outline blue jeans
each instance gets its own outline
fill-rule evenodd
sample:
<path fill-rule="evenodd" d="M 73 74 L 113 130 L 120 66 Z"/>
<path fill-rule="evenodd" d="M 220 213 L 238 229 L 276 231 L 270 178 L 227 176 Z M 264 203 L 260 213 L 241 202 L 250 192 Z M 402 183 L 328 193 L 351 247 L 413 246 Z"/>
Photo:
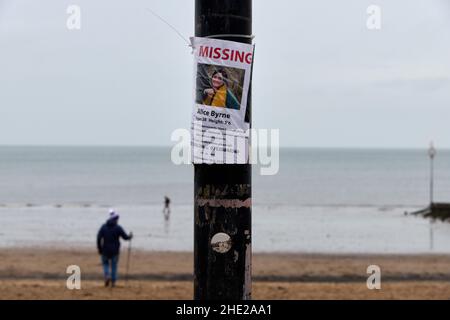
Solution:
<path fill-rule="evenodd" d="M 119 255 L 114 256 L 110 258 L 104 255 L 101 256 L 105 280 L 106 279 L 111 279 L 111 280 L 114 284 L 117 279 L 117 267 L 118 263 Z"/>

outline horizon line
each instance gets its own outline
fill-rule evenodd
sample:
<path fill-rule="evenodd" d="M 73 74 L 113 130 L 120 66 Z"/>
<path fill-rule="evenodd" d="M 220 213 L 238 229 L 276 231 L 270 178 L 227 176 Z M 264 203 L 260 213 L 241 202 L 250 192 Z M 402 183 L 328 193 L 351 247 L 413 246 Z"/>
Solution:
<path fill-rule="evenodd" d="M 172 148 L 174 145 L 147 145 L 141 144 L 137 145 L 107 144 L 39 144 L 0 144 L 0 148 L 16 147 L 31 148 L 101 148 Z M 314 149 L 318 150 L 323 149 L 348 150 L 352 149 L 353 150 L 400 150 L 404 151 L 421 150 L 428 150 L 429 147 L 407 147 L 389 146 L 385 147 L 379 146 L 280 146 L 280 149 Z M 436 147 L 437 150 L 444 150 L 450 151 L 450 147 Z"/>

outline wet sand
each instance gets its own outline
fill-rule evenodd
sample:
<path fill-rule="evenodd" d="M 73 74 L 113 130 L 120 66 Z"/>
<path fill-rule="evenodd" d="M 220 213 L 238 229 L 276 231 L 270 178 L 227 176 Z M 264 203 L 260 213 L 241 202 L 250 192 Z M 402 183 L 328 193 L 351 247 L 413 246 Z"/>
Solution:
<path fill-rule="evenodd" d="M 253 259 L 253 286 L 252 295 L 254 299 L 450 299 L 450 255 L 333 255 L 311 254 L 254 254 Z M 0 299 L 191 299 L 193 295 L 192 268 L 193 258 L 191 253 L 181 252 L 157 252 L 133 251 L 131 259 L 129 280 L 125 281 L 126 250 L 122 253 L 119 269 L 121 277 L 116 288 L 112 289 L 103 287 L 100 260 L 95 251 L 34 248 L 10 249 L 0 249 Z M 81 269 L 81 290 L 67 290 L 66 285 L 66 268 L 70 265 L 78 265 Z M 382 275 L 381 290 L 369 290 L 366 285 L 367 275 L 366 270 L 369 265 L 378 265 L 381 269 Z"/>

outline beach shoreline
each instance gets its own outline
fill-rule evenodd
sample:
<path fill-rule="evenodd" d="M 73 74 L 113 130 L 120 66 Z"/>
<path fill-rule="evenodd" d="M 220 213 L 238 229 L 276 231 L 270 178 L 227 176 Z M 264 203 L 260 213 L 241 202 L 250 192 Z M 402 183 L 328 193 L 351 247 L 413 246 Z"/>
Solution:
<path fill-rule="evenodd" d="M 258 253 L 253 255 L 253 299 L 450 299 L 450 255 L 435 254 L 403 255 L 282 253 Z M 163 252 L 136 250 L 132 253 L 130 266 L 129 281 L 125 281 L 125 271 L 126 251 L 122 251 L 119 268 L 120 276 L 118 287 L 112 290 L 103 287 L 100 260 L 96 251 L 83 249 L 41 248 L 0 248 L 0 299 L 193 299 L 193 254 L 189 252 Z M 66 288 L 66 281 L 69 276 L 66 272 L 69 265 L 78 265 L 81 271 L 81 290 L 70 290 Z M 371 265 L 378 265 L 381 270 L 381 290 L 369 290 L 366 285 L 368 275 L 367 267 Z"/>

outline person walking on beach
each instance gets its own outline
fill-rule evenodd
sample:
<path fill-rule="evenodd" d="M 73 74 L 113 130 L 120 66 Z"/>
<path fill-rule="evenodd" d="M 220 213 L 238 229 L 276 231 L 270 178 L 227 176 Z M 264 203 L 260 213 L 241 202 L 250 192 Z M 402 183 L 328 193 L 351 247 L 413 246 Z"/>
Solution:
<path fill-rule="evenodd" d="M 170 214 L 170 197 L 169 199 L 166 195 L 164 198 L 164 207 L 163 212 L 166 217 L 167 215 L 167 220 Z"/>
<path fill-rule="evenodd" d="M 114 210 L 110 210 L 110 214 L 105 224 L 102 225 L 97 235 L 97 244 L 98 252 L 101 256 L 101 260 L 104 273 L 105 287 L 111 286 L 114 287 L 117 279 L 117 271 L 120 249 L 120 238 L 126 240 L 130 240 L 134 237 L 132 233 L 126 234 L 123 228 L 118 224 L 119 216 Z"/>
<path fill-rule="evenodd" d="M 169 199 L 166 195 L 164 198 L 164 207 L 163 211 L 164 217 L 164 229 L 166 234 L 170 233 L 169 232 L 170 216 L 170 197 Z"/>

